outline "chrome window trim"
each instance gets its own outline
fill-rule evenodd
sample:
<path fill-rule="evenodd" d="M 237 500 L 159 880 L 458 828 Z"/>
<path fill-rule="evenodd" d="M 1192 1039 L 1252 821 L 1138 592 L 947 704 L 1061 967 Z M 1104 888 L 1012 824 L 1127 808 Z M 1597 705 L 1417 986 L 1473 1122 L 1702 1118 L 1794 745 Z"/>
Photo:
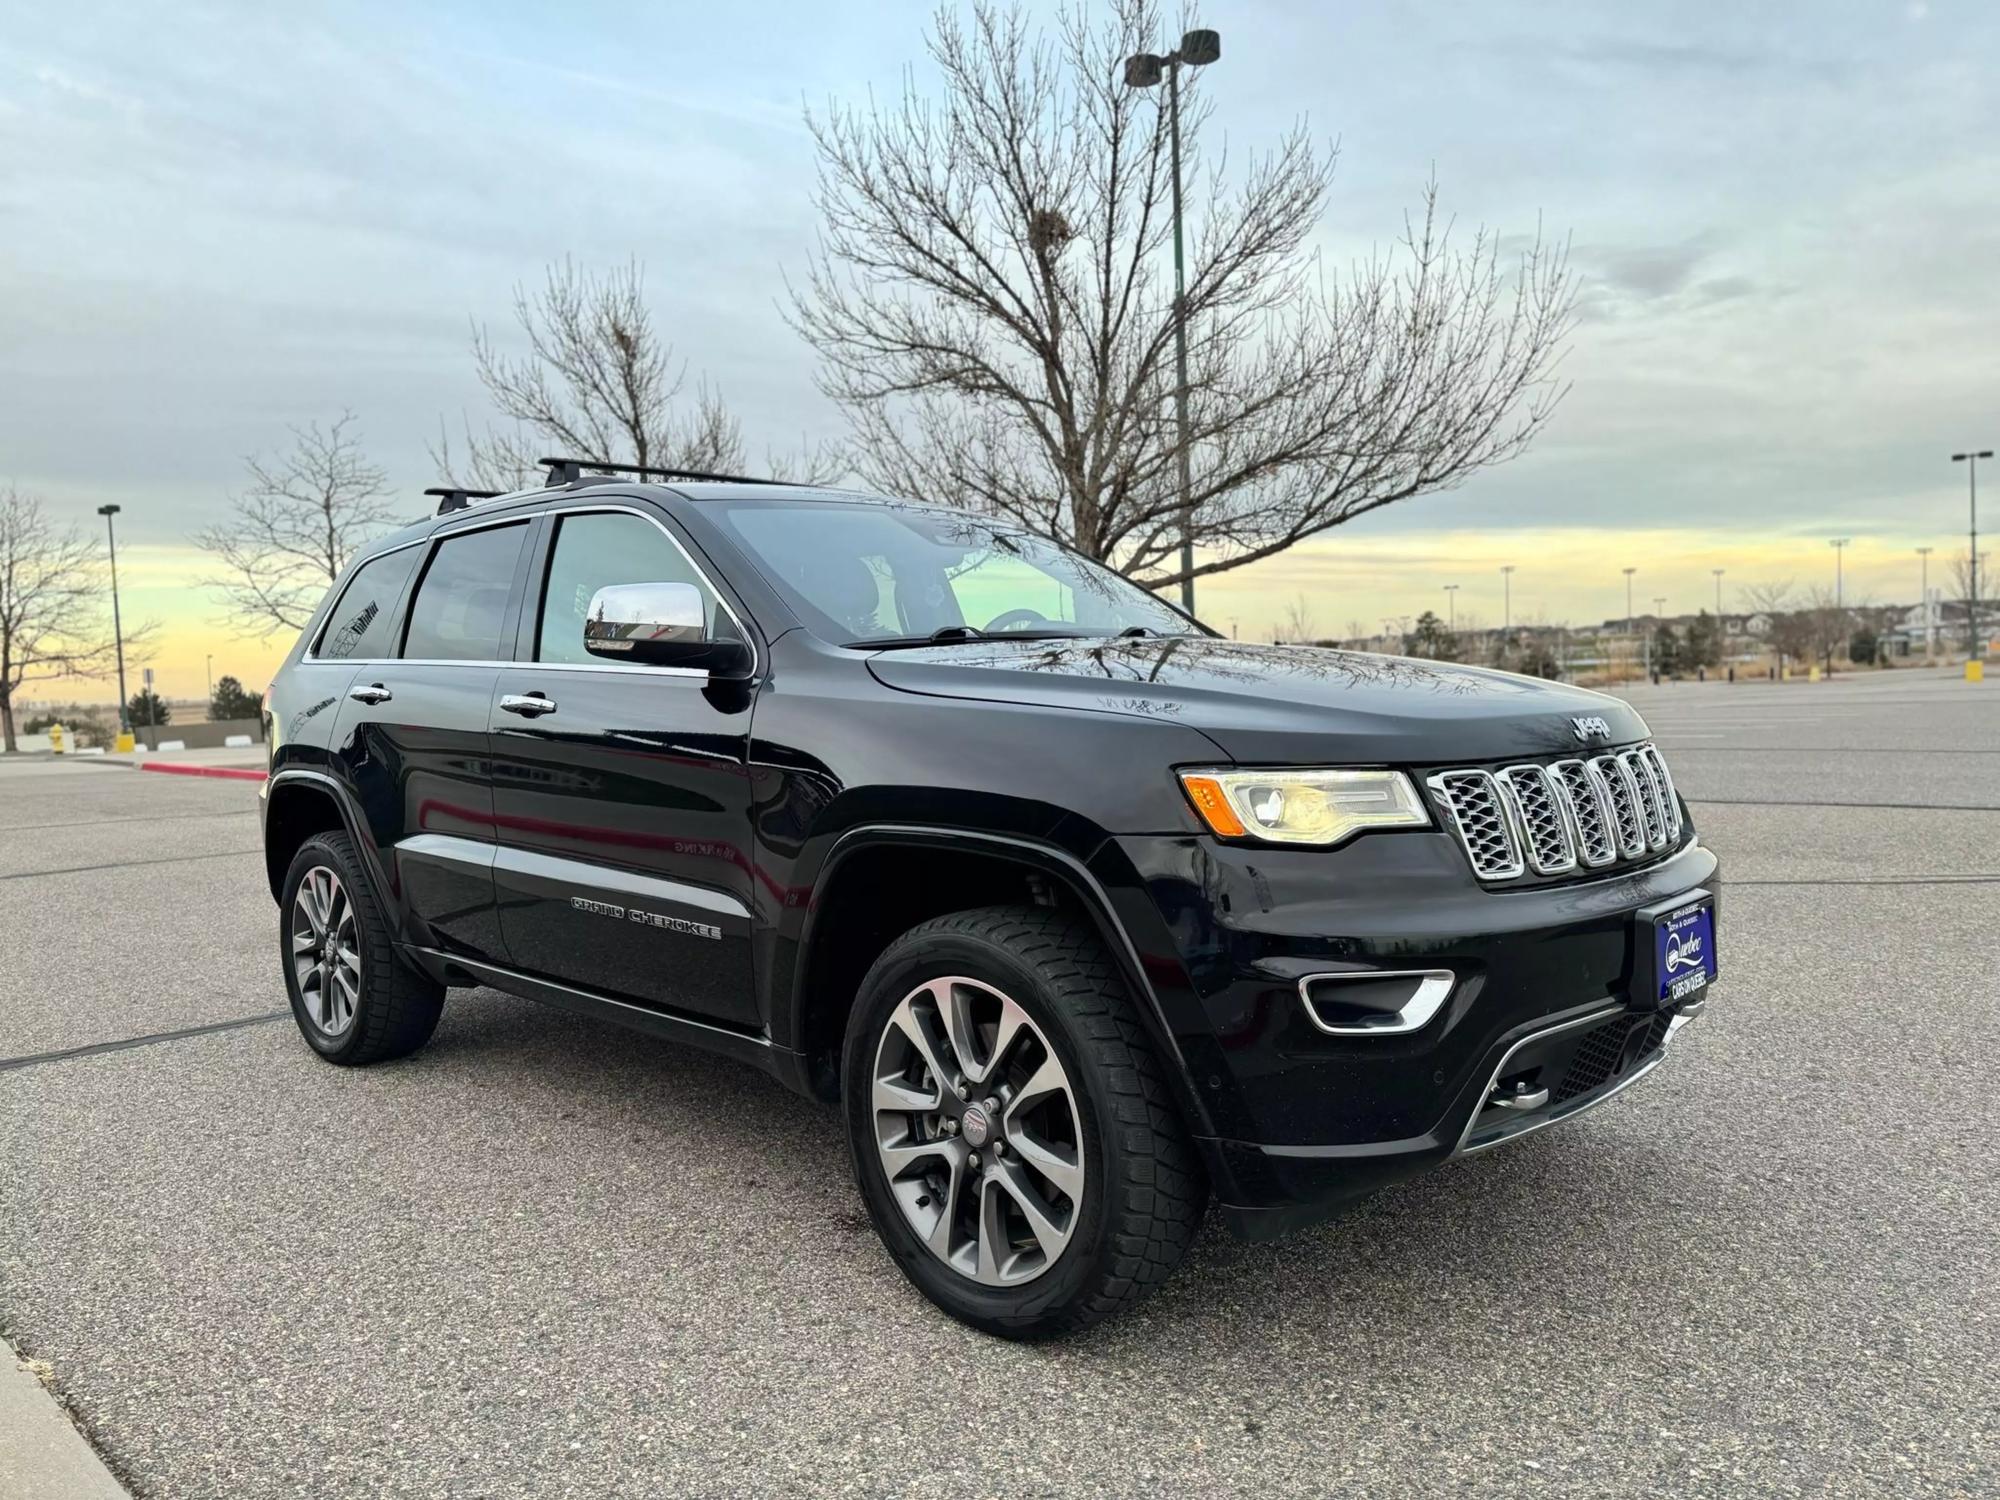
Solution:
<path fill-rule="evenodd" d="M 752 653 L 751 681 L 761 676 L 762 656 L 761 644 L 726 595 L 674 534 L 657 517 L 638 507 L 598 501 L 574 505 L 552 504 L 541 509 L 497 515 L 454 526 L 370 555 L 363 564 L 409 548 L 441 542 L 460 535 L 510 524 L 525 524 L 542 517 L 559 521 L 572 514 L 619 513 L 637 516 L 652 523 L 662 533 L 733 621 Z M 634 673 L 671 679 L 708 681 L 712 674 L 704 669 L 607 662 L 553 663 L 517 658 L 320 658 L 308 650 L 300 662 L 349 666 L 527 667 L 542 671 Z M 543 579 L 544 583 L 550 554 L 544 557 Z M 316 635 L 323 638 L 324 622 Z"/>
<path fill-rule="evenodd" d="M 1455 986 L 1457 976 L 1450 970 L 1362 970 L 1309 974 L 1298 980 L 1298 993 L 1309 1020 L 1322 1033 L 1335 1036 L 1403 1036 L 1421 1030 L 1439 1013 Z M 1415 978 L 1421 981 L 1415 993 L 1395 1015 L 1397 1019 L 1388 1025 L 1339 1025 L 1326 1023 L 1315 1010 L 1310 991 L 1314 984 L 1402 979 Z"/>
<path fill-rule="evenodd" d="M 560 520 L 570 516 L 588 514 L 629 514 L 648 521 L 665 537 L 735 625 L 742 639 L 752 650 L 751 680 L 761 676 L 762 653 L 759 641 L 727 596 L 676 535 L 656 515 L 633 505 L 599 501 L 552 505 L 539 513 L 559 523 L 544 561 L 544 582 L 547 564 L 553 560 L 553 550 L 560 540 Z M 696 676 L 706 679 L 710 674 L 699 669 L 607 664 L 615 669 L 621 670 Z M 524 664 L 540 667 L 594 667 L 594 663 L 544 663 L 535 661 Z M 540 619 L 538 613 L 536 621 L 537 647 L 539 643 Z"/>

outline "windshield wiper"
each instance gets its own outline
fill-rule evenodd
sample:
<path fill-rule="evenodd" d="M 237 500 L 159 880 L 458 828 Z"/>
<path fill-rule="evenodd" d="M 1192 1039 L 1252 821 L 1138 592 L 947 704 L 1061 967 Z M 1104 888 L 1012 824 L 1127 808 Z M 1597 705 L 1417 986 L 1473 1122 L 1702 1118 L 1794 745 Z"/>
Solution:
<path fill-rule="evenodd" d="M 1088 638 L 1092 632 L 1071 630 L 1018 631 L 1014 630 L 991 632 L 967 625 L 947 625 L 926 636 L 890 637 L 858 640 L 845 643 L 848 648 L 886 650 L 919 648 L 932 645 L 990 641 L 999 642 L 1024 642 Z"/>

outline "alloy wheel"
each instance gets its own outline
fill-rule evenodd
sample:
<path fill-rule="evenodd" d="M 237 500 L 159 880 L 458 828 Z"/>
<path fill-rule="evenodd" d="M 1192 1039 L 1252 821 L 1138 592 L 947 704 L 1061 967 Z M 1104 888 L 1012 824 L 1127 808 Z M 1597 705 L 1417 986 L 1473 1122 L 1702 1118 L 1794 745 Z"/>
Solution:
<path fill-rule="evenodd" d="M 353 1025 L 359 1000 L 360 958 L 356 943 L 356 919 L 353 904 L 333 869 L 319 864 L 306 872 L 296 895 L 290 938 L 292 966 L 303 1008 L 317 1030 L 329 1038 L 344 1035 Z"/>
<path fill-rule="evenodd" d="M 1079 1226 L 1086 1182 L 1079 1114 L 1072 1082 L 1047 1037 L 1020 1005 L 989 983 L 954 975 L 931 980 L 908 994 L 890 1015 L 877 1045 L 871 1106 L 876 1150 L 890 1189 L 910 1227 L 936 1257 L 969 1279 L 988 1286 L 1013 1286 L 1036 1279 L 1054 1264 Z"/>

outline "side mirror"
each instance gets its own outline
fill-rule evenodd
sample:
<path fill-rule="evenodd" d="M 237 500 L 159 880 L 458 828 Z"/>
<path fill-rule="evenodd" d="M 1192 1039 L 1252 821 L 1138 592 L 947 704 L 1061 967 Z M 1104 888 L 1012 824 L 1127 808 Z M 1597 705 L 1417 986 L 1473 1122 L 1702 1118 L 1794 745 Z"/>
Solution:
<path fill-rule="evenodd" d="M 747 676 L 753 657 L 743 641 L 712 638 L 707 629 L 706 601 L 697 586 L 679 581 L 606 586 L 593 595 L 583 627 L 585 649 L 592 655 L 616 661 L 708 671 L 712 676 L 724 678 Z"/>

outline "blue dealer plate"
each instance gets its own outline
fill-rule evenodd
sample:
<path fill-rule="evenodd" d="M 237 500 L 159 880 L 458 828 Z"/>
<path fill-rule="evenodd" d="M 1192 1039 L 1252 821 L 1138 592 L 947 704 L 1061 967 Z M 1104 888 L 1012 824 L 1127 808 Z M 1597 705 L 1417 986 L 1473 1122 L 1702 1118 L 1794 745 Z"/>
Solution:
<path fill-rule="evenodd" d="M 1690 903 L 1654 920 L 1655 974 L 1658 986 L 1657 1005 L 1675 1005 L 1696 996 L 1717 977 L 1713 903 L 1705 899 Z"/>

